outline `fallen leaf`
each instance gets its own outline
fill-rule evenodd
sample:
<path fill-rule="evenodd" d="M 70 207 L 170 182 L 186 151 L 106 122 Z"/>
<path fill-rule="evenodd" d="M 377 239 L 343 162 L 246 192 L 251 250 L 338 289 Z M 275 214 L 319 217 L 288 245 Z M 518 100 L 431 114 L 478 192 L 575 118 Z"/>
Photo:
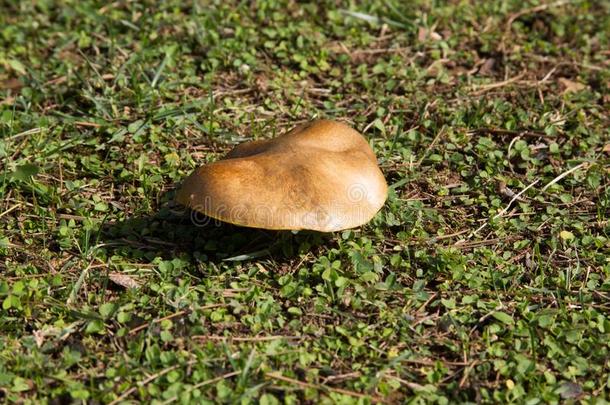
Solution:
<path fill-rule="evenodd" d="M 496 61 L 494 58 L 487 58 L 489 59 L 485 59 L 485 60 L 481 66 L 478 71 L 478 75 L 483 76 L 490 76 L 493 72 L 493 71 Z"/>
<path fill-rule="evenodd" d="M 262 74 L 256 76 L 255 81 L 256 86 L 258 90 L 262 92 L 266 92 L 268 89 L 268 79 Z"/>
<path fill-rule="evenodd" d="M 36 344 L 38 348 L 42 347 L 43 343 L 44 343 L 45 333 L 41 330 L 37 330 L 33 332 L 34 339 Z"/>
<path fill-rule="evenodd" d="M 8 90 L 18 90 L 22 88 L 23 84 L 19 79 L 15 78 L 11 78 L 4 80 L 0 81 L 0 89 L 3 90 L 7 89 Z"/>
<path fill-rule="evenodd" d="M 442 39 L 442 36 L 436 32 L 432 30 L 430 30 L 424 27 L 419 27 L 418 34 L 418 41 L 420 42 L 424 42 L 428 39 L 432 40 L 433 41 L 438 41 Z"/>
<path fill-rule="evenodd" d="M 8 105 L 13 103 L 15 99 L 12 97 L 8 97 L 3 100 L 0 100 L 0 105 L 8 104 L 6 105 Z"/>
<path fill-rule="evenodd" d="M 115 272 L 109 273 L 109 279 L 116 284 L 125 288 L 140 288 L 140 283 L 130 276 L 121 273 Z"/>
<path fill-rule="evenodd" d="M 38 166 L 31 164 L 23 164 L 25 165 L 18 166 L 12 174 L 12 178 L 22 181 L 26 181 L 38 174 L 40 170 Z"/>
<path fill-rule="evenodd" d="M 560 394 L 563 399 L 573 399 L 578 398 L 583 395 L 583 389 L 579 384 L 571 382 L 566 382 L 561 385 Z"/>
<path fill-rule="evenodd" d="M 564 88 L 564 89 L 563 93 L 578 92 L 584 90 L 587 86 L 581 83 L 564 78 L 559 78 L 558 81 Z"/>
<path fill-rule="evenodd" d="M 444 69 L 444 65 L 450 60 L 448 59 L 440 59 L 431 63 L 426 69 L 426 76 L 429 77 L 435 77 Z"/>

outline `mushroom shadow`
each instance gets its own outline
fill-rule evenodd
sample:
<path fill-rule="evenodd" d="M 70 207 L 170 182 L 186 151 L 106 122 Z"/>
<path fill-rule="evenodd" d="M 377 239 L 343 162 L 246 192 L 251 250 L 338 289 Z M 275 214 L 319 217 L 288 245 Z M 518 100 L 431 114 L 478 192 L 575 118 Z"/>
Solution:
<path fill-rule="evenodd" d="M 260 258 L 270 258 L 279 262 L 287 261 L 324 243 L 328 238 L 327 234 L 310 231 L 303 231 L 296 233 L 289 231 L 275 231 L 243 227 L 222 222 L 188 209 L 172 207 L 168 203 L 152 215 L 138 216 L 107 223 L 100 230 L 100 240 L 110 255 L 149 260 L 159 257 L 169 259 L 185 254 L 197 260 L 212 263 L 245 261 Z"/>

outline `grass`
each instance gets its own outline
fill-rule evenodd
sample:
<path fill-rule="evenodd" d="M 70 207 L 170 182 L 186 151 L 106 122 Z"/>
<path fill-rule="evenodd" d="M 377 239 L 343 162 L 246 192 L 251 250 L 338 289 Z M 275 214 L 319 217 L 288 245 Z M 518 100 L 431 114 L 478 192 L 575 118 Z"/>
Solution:
<path fill-rule="evenodd" d="M 366 403 L 370 402 L 599 403 L 610 396 L 610 115 L 610 10 L 607 1 L 384 1 L 295 3 L 291 1 L 227 2 L 102 2 L 88 1 L 1 2 L 0 9 L 0 368 L 0 402 L 33 403 L 205 402 L 240 403 Z M 237 142 L 274 136 L 316 116 L 344 120 L 365 134 L 377 154 L 391 189 L 389 201 L 373 221 L 359 229 L 332 234 L 270 232 L 213 224 L 171 205 L 174 187 L 197 166 L 218 159 Z"/>

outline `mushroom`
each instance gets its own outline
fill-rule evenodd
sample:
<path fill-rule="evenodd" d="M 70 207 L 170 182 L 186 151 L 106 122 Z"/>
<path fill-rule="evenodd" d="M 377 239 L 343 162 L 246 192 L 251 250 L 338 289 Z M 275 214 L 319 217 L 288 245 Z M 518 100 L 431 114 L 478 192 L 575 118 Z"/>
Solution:
<path fill-rule="evenodd" d="M 212 218 L 242 226 L 275 230 L 311 230 L 323 232 L 332 232 L 359 226 L 369 221 L 382 207 L 387 197 L 387 184 L 378 166 L 374 153 L 363 136 L 345 124 L 327 120 L 318 120 L 297 127 L 285 134 L 273 139 L 247 142 L 237 146 L 223 159 L 196 169 L 183 183 L 176 196 L 177 202 Z"/>

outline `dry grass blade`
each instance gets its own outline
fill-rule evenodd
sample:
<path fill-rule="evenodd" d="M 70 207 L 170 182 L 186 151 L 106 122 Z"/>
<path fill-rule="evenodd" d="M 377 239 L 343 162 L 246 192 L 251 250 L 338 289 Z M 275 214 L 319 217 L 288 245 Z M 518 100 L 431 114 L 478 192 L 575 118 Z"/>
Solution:
<path fill-rule="evenodd" d="M 504 215 L 515 201 L 516 201 L 529 189 L 538 183 L 541 179 L 538 179 L 528 185 L 518 193 L 514 195 L 507 205 L 492 218 L 492 221 Z M 474 236 L 489 224 L 490 221 L 486 221 L 486 222 L 468 236 L 470 238 Z"/>
<path fill-rule="evenodd" d="M 589 162 L 584 162 L 562 173 L 558 176 L 556 177 L 544 186 L 541 191 L 543 192 L 545 191 L 550 187 L 577 170 L 588 167 L 591 163 Z"/>
<path fill-rule="evenodd" d="M 525 71 L 515 76 L 506 80 L 489 84 L 475 86 L 474 91 L 470 92 L 474 96 L 478 96 L 483 94 L 488 91 L 496 89 L 507 86 L 518 81 L 525 76 Z"/>

